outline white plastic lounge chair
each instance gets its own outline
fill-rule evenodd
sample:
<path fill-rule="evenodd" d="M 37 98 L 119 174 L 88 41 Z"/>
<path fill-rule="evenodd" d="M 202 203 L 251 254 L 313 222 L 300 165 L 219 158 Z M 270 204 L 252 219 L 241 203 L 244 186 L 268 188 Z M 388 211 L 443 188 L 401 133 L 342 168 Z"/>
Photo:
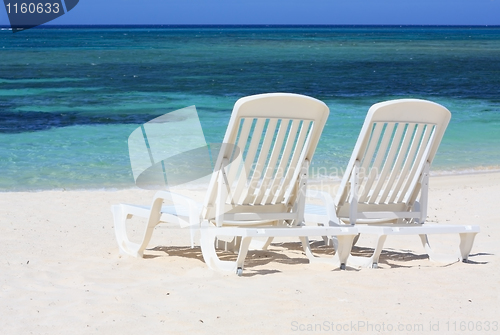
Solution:
<path fill-rule="evenodd" d="M 479 231 L 479 226 L 432 224 L 426 223 L 428 195 L 429 169 L 452 114 L 441 105 L 429 101 L 412 99 L 403 99 L 384 102 L 373 105 L 369 110 L 334 201 L 329 194 L 320 193 L 325 206 L 319 212 L 317 206 L 306 207 L 305 221 L 328 225 L 349 224 L 357 226 L 360 233 L 374 234 L 379 236 L 372 257 L 349 257 L 350 264 L 369 267 L 376 267 L 387 235 L 403 235 L 418 234 L 431 260 L 444 261 L 431 250 L 426 234 L 458 233 L 460 237 L 460 253 L 454 260 L 466 260 L 471 250 L 475 236 Z"/>
<path fill-rule="evenodd" d="M 162 221 L 200 225 L 202 255 L 207 265 L 213 269 L 236 272 L 241 275 L 247 252 L 253 237 L 268 237 L 265 248 L 273 236 L 295 236 L 300 238 L 307 256 L 312 261 L 318 260 L 311 252 L 307 236 L 336 235 L 339 240 L 339 247 L 332 263 L 338 263 L 343 269 L 350 252 L 353 238 L 358 234 L 356 227 L 303 226 L 306 187 L 309 165 L 330 111 L 323 102 L 306 96 L 282 93 L 250 96 L 240 99 L 235 104 L 224 139 L 222 148 L 219 153 L 203 204 L 198 204 L 191 199 L 179 196 L 178 200 L 184 203 L 184 214 L 176 205 L 177 215 L 168 207 L 162 207 L 163 201 L 177 196 L 163 190 L 157 193 L 150 208 L 128 205 L 115 205 L 112 209 L 114 215 L 116 235 L 121 252 L 141 257 L 156 225 Z M 125 222 L 132 214 L 149 218 L 146 233 L 140 245 L 130 242 L 126 234 Z M 217 256 L 215 246 L 217 238 L 226 239 L 233 237 L 238 238 L 239 253 L 236 261 L 223 261 Z"/>

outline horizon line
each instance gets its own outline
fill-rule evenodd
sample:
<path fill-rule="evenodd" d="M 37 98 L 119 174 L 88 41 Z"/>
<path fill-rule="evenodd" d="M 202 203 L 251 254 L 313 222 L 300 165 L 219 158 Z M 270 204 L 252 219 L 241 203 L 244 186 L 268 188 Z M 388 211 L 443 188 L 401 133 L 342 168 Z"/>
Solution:
<path fill-rule="evenodd" d="M 43 24 L 29 29 L 58 28 L 71 27 L 75 28 L 80 27 L 171 27 L 175 28 L 177 27 L 181 28 L 196 27 L 243 27 L 277 27 L 275 28 L 284 27 L 437 27 L 435 28 L 443 27 L 447 27 L 451 28 L 456 27 L 500 27 L 500 25 L 492 25 L 484 24 L 480 25 L 474 24 L 462 24 L 464 25 L 456 24 L 67 24 L 63 25 L 49 24 Z M 3 28 L 10 28 L 12 25 L 0 25 Z"/>

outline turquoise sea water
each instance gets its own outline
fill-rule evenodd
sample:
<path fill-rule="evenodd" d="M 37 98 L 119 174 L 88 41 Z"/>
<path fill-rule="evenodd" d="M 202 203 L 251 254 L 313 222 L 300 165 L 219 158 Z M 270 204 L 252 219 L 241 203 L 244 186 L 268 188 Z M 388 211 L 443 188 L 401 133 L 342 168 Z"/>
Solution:
<path fill-rule="evenodd" d="M 120 188 L 133 186 L 127 147 L 128 135 L 141 124 L 165 113 L 196 104 L 207 142 L 221 142 L 234 102 L 242 96 L 268 92 L 291 92 L 314 96 L 328 104 L 331 114 L 314 159 L 314 168 L 325 167 L 328 171 L 341 170 L 346 164 L 367 111 L 372 104 L 393 98 L 419 98 L 432 100 L 446 106 L 452 113 L 452 119 L 433 165 L 433 173 L 455 173 L 500 169 L 500 27 L 76 27 L 68 28 L 33 29 L 16 34 L 0 29 L 0 191 L 53 189 L 62 188 Z"/>

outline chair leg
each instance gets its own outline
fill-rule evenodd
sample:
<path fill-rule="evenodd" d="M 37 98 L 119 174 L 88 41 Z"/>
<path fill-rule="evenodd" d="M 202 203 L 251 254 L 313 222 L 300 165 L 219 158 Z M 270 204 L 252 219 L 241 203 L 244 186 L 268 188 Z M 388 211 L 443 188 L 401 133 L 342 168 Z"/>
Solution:
<path fill-rule="evenodd" d="M 142 253 L 139 253 L 139 245 L 131 242 L 128 238 L 126 230 L 126 221 L 128 216 L 123 205 L 115 205 L 111 207 L 112 215 L 113 213 L 115 235 L 119 248 L 120 254 L 127 254 L 136 257 L 142 257 Z"/>
<path fill-rule="evenodd" d="M 230 251 L 228 252 L 238 253 L 241 241 L 241 237 L 237 236 L 231 237 L 225 237 L 217 236 L 215 239 L 215 246 L 217 250 Z"/>
<path fill-rule="evenodd" d="M 161 209 L 162 199 L 158 199 L 153 205 L 151 209 L 146 228 L 141 244 L 134 243 L 129 240 L 126 230 L 126 221 L 129 216 L 129 214 L 126 209 L 126 205 L 121 204 L 112 206 L 112 211 L 114 219 L 114 224 L 115 234 L 121 254 L 126 254 L 135 257 L 143 257 L 143 253 L 151 239 L 155 227 L 159 222 L 161 215 Z"/>
<path fill-rule="evenodd" d="M 387 235 L 380 235 L 378 239 L 376 247 L 372 256 L 372 266 L 373 268 L 377 268 L 378 266 L 379 258 L 383 248 L 383 246 L 387 237 Z"/>
<path fill-rule="evenodd" d="M 354 235 L 339 235 L 336 239 L 338 242 L 338 247 L 336 248 L 336 252 L 333 258 L 318 257 L 313 254 L 310 248 L 309 241 L 307 237 L 300 237 L 301 242 L 305 253 L 311 263 L 325 263 L 330 264 L 334 266 L 340 266 L 341 269 L 345 269 L 346 263 L 347 265 L 347 260 L 350 255 L 351 250 L 352 246 L 352 242 L 354 238 Z"/>
<path fill-rule="evenodd" d="M 253 239 L 251 243 L 251 248 L 254 249 L 263 250 L 267 250 L 267 249 L 271 243 L 273 241 L 274 237 L 268 237 L 265 241 Z"/>
<path fill-rule="evenodd" d="M 314 263 L 321 262 L 320 258 L 313 255 L 312 251 L 311 250 L 308 237 L 303 236 L 299 237 L 300 240 L 304 251 L 310 262 L 310 263 Z"/>
<path fill-rule="evenodd" d="M 334 247 L 335 251 L 336 249 L 336 244 L 338 244 L 338 243 L 335 236 L 322 236 L 322 238 L 325 244 L 325 246 L 330 247 Z"/>
<path fill-rule="evenodd" d="M 344 270 L 346 266 L 349 255 L 350 256 L 353 244 L 353 240 L 355 239 L 355 236 L 351 235 L 338 235 L 337 238 L 337 242 L 338 244 L 336 250 L 336 255 L 338 255 L 338 257 L 340 264 L 340 270 Z"/>
<path fill-rule="evenodd" d="M 120 254 L 125 255 L 129 255 L 135 257 L 143 257 L 143 252 L 145 248 L 141 249 L 141 244 L 134 243 L 129 240 L 126 230 L 126 221 L 129 216 L 125 209 L 125 205 L 115 205 L 111 207 L 114 219 L 114 225 L 115 235 L 119 248 Z"/>
<path fill-rule="evenodd" d="M 324 236 L 322 237 L 326 246 L 335 248 L 333 249 L 336 250 L 337 250 L 339 245 L 338 238 L 337 236 Z M 355 246 L 358 240 L 359 240 L 360 234 L 358 234 L 353 238 L 352 242 L 352 246 Z"/>
<path fill-rule="evenodd" d="M 217 238 L 216 231 L 215 233 L 216 228 L 212 228 L 204 224 L 200 230 L 201 235 L 200 242 L 203 257 L 205 262 L 210 269 L 225 272 L 233 272 L 241 275 L 245 259 L 252 239 L 251 237 L 245 237 L 241 238 L 241 242 L 237 259 L 236 261 L 221 261 L 216 252 L 215 243 Z"/>
<path fill-rule="evenodd" d="M 360 238 L 360 234 L 358 233 L 354 238 L 352 242 L 352 246 L 355 246 L 359 239 Z"/>
<path fill-rule="evenodd" d="M 443 255 L 435 253 L 431 247 L 429 242 L 428 239 L 427 235 L 423 234 L 420 234 L 419 236 L 421 240 L 423 246 L 425 250 L 429 257 L 429 260 L 434 262 L 446 264 L 451 264 L 456 262 L 460 260 L 460 257 L 455 256 L 451 255 Z"/>
<path fill-rule="evenodd" d="M 190 238 L 191 248 L 194 248 L 194 241 L 197 228 L 195 225 L 191 225 L 190 228 Z"/>
<path fill-rule="evenodd" d="M 377 268 L 379 260 L 380 255 L 383 249 L 383 246 L 388 235 L 378 235 L 377 242 L 373 253 L 370 257 L 354 256 L 350 256 L 348 264 L 352 266 L 367 268 Z"/>
<path fill-rule="evenodd" d="M 459 244 L 460 252 L 460 256 L 461 256 L 460 260 L 465 262 L 468 258 L 474 242 L 475 237 L 477 233 L 460 233 L 460 246 Z"/>
<path fill-rule="evenodd" d="M 250 243 L 251 245 L 252 237 L 242 237 L 238 255 L 236 262 L 236 270 L 239 277 L 240 275 L 241 277 L 244 266 L 244 262 L 249 249 Z"/>

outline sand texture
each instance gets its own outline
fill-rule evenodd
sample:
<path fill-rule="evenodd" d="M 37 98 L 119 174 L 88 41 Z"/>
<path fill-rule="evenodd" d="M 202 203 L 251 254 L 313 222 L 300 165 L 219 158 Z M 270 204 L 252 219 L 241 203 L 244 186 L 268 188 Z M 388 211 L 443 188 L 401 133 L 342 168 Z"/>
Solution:
<path fill-rule="evenodd" d="M 189 230 L 166 225 L 158 226 L 143 260 L 119 255 L 115 239 L 110 205 L 120 203 L 149 204 L 154 192 L 139 190 L 107 191 L 59 191 L 0 193 L 0 328 L 2 334 L 184 334 L 189 332 L 195 334 L 394 333 L 422 334 L 427 333 L 471 334 L 500 332 L 500 173 L 485 174 L 431 177 L 428 222 L 480 225 L 481 233 L 477 235 L 469 263 L 439 264 L 428 260 L 417 236 L 388 236 L 378 269 L 351 269 L 341 271 L 328 265 L 309 265 L 297 240 L 277 241 L 266 251 L 249 251 L 244 275 L 222 274 L 209 270 L 203 261 L 199 247 L 189 249 Z M 431 244 L 440 252 L 454 254 L 458 246 L 458 235 L 430 236 Z M 359 255 L 369 251 L 371 238 L 363 236 L 352 252 Z M 139 236 L 145 222 L 135 218 L 131 222 L 131 233 Z M 316 243 L 318 253 L 324 250 Z M 192 195 L 201 200 L 199 192 Z"/>

